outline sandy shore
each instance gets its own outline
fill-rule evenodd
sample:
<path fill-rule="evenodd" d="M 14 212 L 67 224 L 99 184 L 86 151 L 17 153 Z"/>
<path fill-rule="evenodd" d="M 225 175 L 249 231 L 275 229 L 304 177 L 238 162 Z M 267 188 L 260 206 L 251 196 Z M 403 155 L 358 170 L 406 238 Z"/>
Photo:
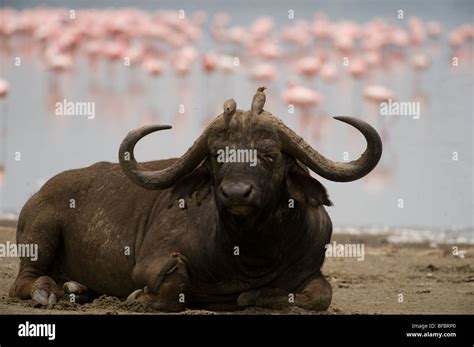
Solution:
<path fill-rule="evenodd" d="M 389 244 L 383 236 L 369 236 L 335 235 L 332 240 L 341 243 L 363 243 L 365 247 L 365 256 L 363 261 L 358 261 L 354 258 L 327 258 L 323 271 L 333 286 L 333 302 L 327 314 L 391 314 L 474 314 L 474 245 L 455 245 L 465 252 L 464 258 L 452 254 L 452 245 L 444 245 L 433 247 L 427 244 Z M 102 297 L 90 304 L 80 305 L 61 303 L 51 309 L 36 308 L 34 302 L 8 298 L 8 291 L 16 276 L 18 268 L 18 258 L 0 258 L 0 314 L 111 314 L 134 313 L 122 307 L 118 299 L 111 297 Z M 273 311 L 251 308 L 237 313 L 273 314 L 278 313 L 304 314 L 312 312 L 294 308 L 284 311 Z M 16 240 L 14 224 L 7 226 L 0 227 L 0 243 Z M 183 314 L 211 314 L 214 312 L 195 310 L 188 310 Z M 403 302 L 399 302 L 401 298 L 403 294 Z"/>

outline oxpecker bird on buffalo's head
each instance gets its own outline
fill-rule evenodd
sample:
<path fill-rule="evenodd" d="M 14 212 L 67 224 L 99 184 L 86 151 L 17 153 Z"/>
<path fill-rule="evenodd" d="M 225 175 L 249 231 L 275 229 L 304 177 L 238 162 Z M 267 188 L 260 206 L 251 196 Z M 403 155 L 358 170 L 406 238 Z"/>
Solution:
<path fill-rule="evenodd" d="M 223 109 L 224 122 L 225 124 L 224 126 L 227 130 L 229 127 L 230 121 L 236 110 L 237 105 L 234 99 L 229 99 L 224 102 Z"/>
<path fill-rule="evenodd" d="M 263 112 L 262 111 L 266 101 L 266 97 L 264 92 L 267 88 L 264 86 L 262 86 L 258 88 L 256 93 L 253 98 L 252 102 L 251 107 L 252 112 L 256 115 L 258 115 Z"/>

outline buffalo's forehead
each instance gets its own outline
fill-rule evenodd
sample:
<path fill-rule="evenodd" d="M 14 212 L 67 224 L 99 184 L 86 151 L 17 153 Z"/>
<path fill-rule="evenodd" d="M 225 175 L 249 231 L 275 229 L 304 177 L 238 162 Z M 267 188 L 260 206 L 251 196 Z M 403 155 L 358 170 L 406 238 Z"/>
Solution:
<path fill-rule="evenodd" d="M 278 134 L 268 120 L 272 115 L 266 112 L 259 115 L 255 115 L 248 111 L 237 110 L 233 116 L 229 125 L 229 128 L 219 127 L 213 132 L 209 138 L 209 144 L 211 148 L 221 148 L 227 146 L 234 146 L 256 148 L 266 149 L 264 148 L 275 147 L 280 148 L 280 142 Z"/>

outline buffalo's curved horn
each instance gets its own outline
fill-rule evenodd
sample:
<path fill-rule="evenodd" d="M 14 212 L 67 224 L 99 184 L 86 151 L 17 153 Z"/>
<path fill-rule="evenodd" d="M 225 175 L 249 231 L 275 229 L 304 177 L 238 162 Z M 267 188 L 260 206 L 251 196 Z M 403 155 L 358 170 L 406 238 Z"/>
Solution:
<path fill-rule="evenodd" d="M 334 117 L 334 119 L 347 123 L 358 129 L 364 136 L 367 142 L 367 148 L 359 159 L 346 163 L 335 162 L 326 158 L 314 149 L 302 138 L 286 126 L 281 120 L 277 119 L 275 127 L 279 134 L 282 142 L 282 150 L 285 151 L 302 162 L 314 172 L 328 180 L 340 182 L 347 182 L 356 180 L 366 175 L 375 168 L 381 157 L 382 151 L 382 142 L 376 130 L 371 126 L 362 120 L 350 117 Z"/>
<path fill-rule="evenodd" d="M 202 134 L 187 151 L 184 155 L 183 155 L 167 168 L 161 170 L 155 171 L 148 170 L 139 166 L 134 157 L 134 148 L 137 142 L 145 136 L 156 131 L 169 129 L 173 128 L 168 125 L 153 125 L 151 126 L 146 126 L 130 131 L 122 142 L 119 151 L 119 161 L 124 172 L 131 181 L 140 186 L 147 189 L 162 189 L 170 187 L 180 178 L 193 170 L 207 156 L 208 152 L 207 140 L 209 129 L 207 129 Z"/>

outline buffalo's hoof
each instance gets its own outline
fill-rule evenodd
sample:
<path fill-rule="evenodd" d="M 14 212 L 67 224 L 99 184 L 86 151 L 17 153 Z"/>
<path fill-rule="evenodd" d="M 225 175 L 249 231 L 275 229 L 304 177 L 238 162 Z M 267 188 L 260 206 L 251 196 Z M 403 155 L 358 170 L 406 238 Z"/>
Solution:
<path fill-rule="evenodd" d="M 179 303 L 175 302 L 159 302 L 157 306 L 158 310 L 164 312 L 180 312 L 185 310 L 185 306 Z"/>
<path fill-rule="evenodd" d="M 245 307 L 254 306 L 256 305 L 257 298 L 259 294 L 259 290 L 249 290 L 240 294 L 237 300 L 237 303 L 238 307 L 245 308 Z"/>
<path fill-rule="evenodd" d="M 125 306 L 132 309 L 136 311 L 147 312 L 159 311 L 164 312 L 179 312 L 184 310 L 185 308 L 182 304 L 178 303 L 162 301 L 159 300 L 157 295 L 149 289 L 149 287 L 145 286 L 144 289 L 140 289 L 136 290 L 129 295 L 124 303 Z"/>
<path fill-rule="evenodd" d="M 49 293 L 45 290 L 40 288 L 33 290 L 31 294 L 32 299 L 42 306 L 51 306 L 57 303 L 57 296 L 53 293 Z"/>
<path fill-rule="evenodd" d="M 136 290 L 129 295 L 124 303 L 126 307 L 134 311 L 143 312 L 149 312 L 158 311 L 158 299 L 156 295 L 150 291 L 146 285 L 144 289 L 140 289 Z"/>
<path fill-rule="evenodd" d="M 145 291 L 141 289 L 137 289 L 128 296 L 125 302 L 125 304 L 132 304 L 137 301 L 137 300 L 144 292 Z"/>
<path fill-rule="evenodd" d="M 144 303 L 149 303 L 156 302 L 158 299 L 156 295 L 152 292 L 148 286 L 146 286 L 142 289 L 138 289 L 131 293 L 127 298 L 125 302 L 125 304 L 132 304 L 137 302 Z"/>
<path fill-rule="evenodd" d="M 59 295 L 59 291 L 56 282 L 51 278 L 47 276 L 42 276 L 37 278 L 33 284 L 30 295 L 35 302 L 41 306 L 52 306 L 57 303 Z"/>
<path fill-rule="evenodd" d="M 63 288 L 66 301 L 67 300 L 74 303 L 79 303 L 81 304 L 86 302 L 88 298 L 88 288 L 83 285 L 73 281 L 69 281 L 64 283 Z"/>

